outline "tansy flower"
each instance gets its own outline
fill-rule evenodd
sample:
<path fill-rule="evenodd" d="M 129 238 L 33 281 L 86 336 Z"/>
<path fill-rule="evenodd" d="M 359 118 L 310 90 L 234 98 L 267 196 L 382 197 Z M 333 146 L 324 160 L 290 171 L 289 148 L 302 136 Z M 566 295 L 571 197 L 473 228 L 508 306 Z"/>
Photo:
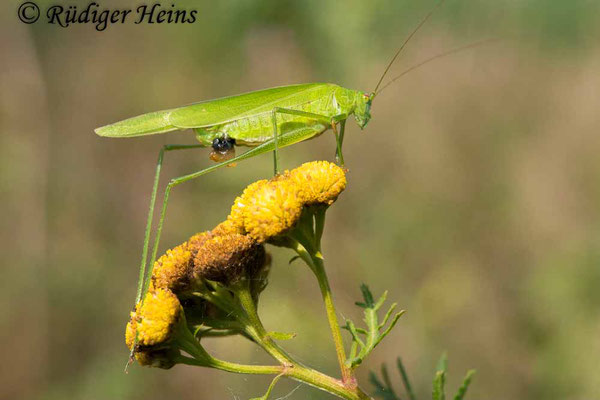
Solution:
<path fill-rule="evenodd" d="M 152 283 L 155 288 L 169 289 L 177 292 L 188 286 L 188 275 L 189 267 L 193 257 L 192 253 L 187 242 L 169 250 L 156 261 L 152 273 Z"/>
<path fill-rule="evenodd" d="M 192 275 L 194 279 L 205 279 L 217 281 L 223 283 L 229 283 L 243 277 L 248 277 L 252 278 L 258 270 L 262 269 L 265 264 L 266 259 L 264 246 L 255 242 L 251 237 L 234 233 L 218 236 L 214 236 L 204 242 L 198 249 L 193 261 L 193 266 Z"/>
<path fill-rule="evenodd" d="M 169 339 L 172 332 L 182 315 L 182 309 L 178 299 L 171 291 L 163 289 L 155 289 L 147 293 L 143 301 L 137 304 L 135 311 L 131 313 L 131 318 L 126 329 L 126 342 L 129 348 L 132 347 L 137 334 L 137 344 L 141 346 L 152 346 L 164 343 Z"/>
<path fill-rule="evenodd" d="M 222 236 L 230 234 L 244 234 L 243 226 L 234 222 L 234 219 L 228 217 L 225 221 L 216 226 L 210 233 L 214 236 Z"/>
<path fill-rule="evenodd" d="M 324 161 L 306 163 L 299 167 L 269 180 L 261 180 L 253 183 L 246 188 L 241 196 L 237 197 L 226 221 L 212 231 L 216 234 L 237 233 L 247 234 L 260 243 L 264 242 L 289 230 L 299 219 L 303 206 L 318 204 L 331 205 L 345 188 L 346 180 L 344 170 L 334 164 Z"/>
<path fill-rule="evenodd" d="M 333 163 L 325 161 L 317 161 L 305 163 L 299 167 L 289 172 L 289 177 L 298 191 L 298 196 L 305 205 L 322 204 L 331 205 L 345 188 L 346 184 L 345 174 L 342 168 Z"/>
<path fill-rule="evenodd" d="M 217 234 L 222 233 L 245 233 L 243 218 L 244 213 L 256 191 L 269 182 L 266 180 L 259 180 L 247 186 L 244 190 L 241 196 L 239 196 L 235 199 L 229 215 L 226 221 L 222 223 L 215 228 Z"/>
<path fill-rule="evenodd" d="M 174 332 L 183 315 L 180 303 L 175 295 L 168 290 L 152 288 L 147 294 L 143 303 L 138 303 L 135 311 L 131 313 L 131 318 L 126 327 L 126 343 L 130 351 L 134 345 L 137 336 L 137 341 L 134 353 L 136 359 L 140 365 L 164 368 L 171 368 L 175 363 L 175 357 L 180 354 L 178 349 L 170 344 Z"/>
<path fill-rule="evenodd" d="M 248 235 L 261 243 L 267 240 L 271 237 L 279 235 L 291 228 L 299 218 L 302 210 L 302 204 L 298 198 L 296 189 L 285 176 L 271 181 L 263 182 L 253 189 L 252 195 L 245 198 L 241 212 L 244 228 Z"/>

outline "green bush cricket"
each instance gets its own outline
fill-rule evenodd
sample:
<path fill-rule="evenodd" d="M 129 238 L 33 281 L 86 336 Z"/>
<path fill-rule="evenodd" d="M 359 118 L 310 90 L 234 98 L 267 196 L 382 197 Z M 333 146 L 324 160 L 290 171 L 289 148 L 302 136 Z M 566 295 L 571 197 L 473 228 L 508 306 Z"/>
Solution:
<path fill-rule="evenodd" d="M 371 118 L 370 110 L 374 97 L 392 83 L 407 73 L 422 65 L 440 57 L 482 44 L 480 42 L 454 49 L 427 59 L 406 70 L 381 87 L 383 80 L 407 43 L 433 13 L 433 9 L 422 20 L 403 43 L 388 64 L 373 91 L 369 93 L 345 88 L 332 83 L 313 83 L 276 87 L 218 99 L 205 101 L 177 108 L 148 113 L 95 129 L 96 134 L 106 137 L 123 138 L 165 133 L 182 130 L 193 130 L 200 143 L 191 145 L 166 145 L 160 150 L 155 175 L 145 233 L 136 299 L 136 304 L 140 301 L 147 290 L 155 261 L 169 197 L 172 187 L 206 174 L 224 166 L 272 151 L 274 156 L 274 173 L 278 173 L 278 149 L 319 136 L 331 128 L 336 138 L 336 160 L 343 166 L 342 146 L 347 118 L 353 115 L 360 128 L 364 128 Z M 211 157 L 217 164 L 193 173 L 171 179 L 166 187 L 149 263 L 147 263 L 151 229 L 162 162 L 166 151 L 189 149 L 212 146 Z M 241 155 L 234 156 L 234 146 L 246 146 L 252 148 Z"/>

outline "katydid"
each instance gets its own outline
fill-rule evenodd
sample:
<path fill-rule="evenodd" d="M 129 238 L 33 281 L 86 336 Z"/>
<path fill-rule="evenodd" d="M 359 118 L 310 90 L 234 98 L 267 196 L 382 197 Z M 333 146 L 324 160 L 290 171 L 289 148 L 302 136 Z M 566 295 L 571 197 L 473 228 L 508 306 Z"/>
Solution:
<path fill-rule="evenodd" d="M 201 102 L 182 107 L 149 113 L 98 128 L 94 131 L 100 136 L 122 138 L 166 133 L 172 131 L 193 130 L 200 144 L 188 145 L 166 145 L 160 150 L 155 175 L 145 233 L 136 299 L 136 304 L 142 299 L 147 289 L 157 253 L 168 200 L 172 187 L 196 178 L 222 167 L 271 151 L 274 155 L 274 173 L 278 174 L 278 149 L 319 136 L 331 128 L 336 138 L 336 160 L 343 166 L 342 146 L 347 118 L 353 115 L 360 128 L 364 128 L 371 118 L 370 110 L 374 98 L 387 86 L 406 73 L 434 59 L 478 45 L 482 42 L 458 48 L 427 59 L 407 70 L 381 87 L 384 78 L 406 44 L 432 14 L 433 9 L 415 28 L 392 58 L 378 82 L 374 91 L 366 92 L 349 89 L 330 83 L 315 83 L 284 86 Z M 221 162 L 202 170 L 170 180 L 166 187 L 149 263 L 147 263 L 151 228 L 163 156 L 166 151 L 189 149 L 212 146 L 211 159 Z M 234 157 L 234 146 L 246 146 L 252 149 Z M 147 264 L 149 268 L 148 279 L 146 274 Z"/>

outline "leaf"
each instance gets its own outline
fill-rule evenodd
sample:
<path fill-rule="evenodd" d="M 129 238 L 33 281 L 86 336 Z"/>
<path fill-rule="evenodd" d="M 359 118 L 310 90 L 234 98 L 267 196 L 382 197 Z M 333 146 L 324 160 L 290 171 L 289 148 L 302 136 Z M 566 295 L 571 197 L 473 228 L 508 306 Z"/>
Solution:
<path fill-rule="evenodd" d="M 444 386 L 445 384 L 445 372 L 443 371 L 437 371 L 433 382 L 433 391 L 432 396 L 433 400 L 445 400 Z"/>
<path fill-rule="evenodd" d="M 376 310 L 380 309 L 383 304 L 387 298 L 388 291 L 385 291 L 379 299 L 376 304 L 374 304 L 373 308 Z M 394 302 L 394 306 L 395 308 L 395 304 Z"/>
<path fill-rule="evenodd" d="M 436 375 L 433 382 L 433 400 L 445 400 L 445 391 L 444 389 L 446 376 L 447 366 L 448 365 L 446 352 L 444 352 L 440 358 L 436 367 Z"/>
<path fill-rule="evenodd" d="M 382 364 L 381 370 L 381 374 L 386 387 L 387 387 L 389 391 L 393 396 L 395 398 L 397 397 L 393 389 L 389 375 L 385 364 Z"/>
<path fill-rule="evenodd" d="M 364 298 L 366 306 L 369 307 L 373 308 L 374 304 L 374 301 L 373 296 L 370 290 L 367 285 L 363 283 L 360 288 Z"/>
<path fill-rule="evenodd" d="M 397 303 L 393 303 L 390 307 L 388 311 L 385 315 L 383 320 L 379 325 L 380 330 L 382 327 L 386 325 L 392 313 L 395 309 L 397 305 Z"/>
<path fill-rule="evenodd" d="M 436 371 L 440 372 L 446 372 L 447 370 L 448 363 L 447 358 L 447 354 L 445 351 L 441 356 L 436 367 Z"/>
<path fill-rule="evenodd" d="M 414 393 L 407 374 L 404 366 L 400 357 L 398 357 L 397 360 L 397 364 L 402 380 L 404 386 L 408 396 L 410 400 L 416 400 Z"/>
<path fill-rule="evenodd" d="M 266 336 L 271 338 L 275 340 L 289 340 L 294 338 L 298 335 L 295 333 L 289 333 L 283 332 L 269 331 Z"/>
<path fill-rule="evenodd" d="M 385 314 L 381 323 L 379 323 L 378 311 L 383 305 L 387 297 L 387 291 L 382 294 L 375 303 L 372 293 L 366 284 L 362 284 L 360 288 L 365 302 L 357 302 L 356 305 L 364 309 L 364 316 L 365 328 L 357 327 L 354 322 L 350 320 L 346 320 L 346 324 L 343 328 L 349 331 L 352 336 L 352 343 L 350 357 L 345 361 L 348 367 L 353 369 L 359 366 L 364 360 L 385 337 L 389 334 L 396 324 L 404 311 L 394 313 L 396 307 L 396 303 L 392 304 Z"/>
<path fill-rule="evenodd" d="M 295 261 L 298 259 L 300 259 L 300 256 L 297 255 L 293 257 L 289 260 L 288 264 L 290 265 Z"/>
<path fill-rule="evenodd" d="M 361 331 L 363 332 L 359 332 L 359 331 L 351 320 L 347 320 L 346 322 L 346 326 L 344 328 L 348 330 L 351 334 L 354 342 L 362 347 L 366 346 L 365 345 L 364 342 L 360 339 L 359 334 L 360 333 L 365 333 L 366 335 L 366 331 L 362 330 Z"/>
<path fill-rule="evenodd" d="M 373 371 L 370 372 L 369 379 L 375 388 L 375 392 L 373 396 L 386 400 L 400 400 L 400 397 L 394 391 L 391 380 L 385 365 L 383 365 L 381 371 L 381 381 Z M 437 370 L 433 381 L 432 400 L 445 400 L 445 387 L 448 363 L 445 352 L 441 357 L 437 365 Z M 397 357 L 397 366 L 405 389 L 409 400 L 417 400 L 414 393 L 405 368 L 400 357 Z M 475 370 L 469 370 L 466 375 L 453 400 L 463 400 L 475 372 Z"/>
<path fill-rule="evenodd" d="M 394 392 L 392 388 L 388 386 L 379 380 L 376 374 L 371 370 L 369 374 L 369 379 L 371 383 L 375 388 L 375 392 L 372 396 L 381 398 L 383 400 L 401 400 Z"/>
<path fill-rule="evenodd" d="M 373 347 L 377 346 L 391 331 L 394 327 L 399 319 L 404 313 L 405 311 L 403 310 L 397 313 L 396 313 L 394 317 L 388 327 L 384 331 L 380 333 L 379 337 L 376 341 Z M 379 329 L 384 328 L 384 324 L 380 324 Z"/>
<path fill-rule="evenodd" d="M 463 400 L 464 397 L 466 393 L 471 382 L 473 375 L 477 372 L 473 369 L 472 369 L 467 372 L 465 377 L 455 396 L 454 395 L 454 400 Z"/>
<path fill-rule="evenodd" d="M 283 375 L 279 374 L 281 375 L 277 375 L 272 381 L 268 388 L 266 393 L 263 396 L 255 398 L 249 399 L 252 400 L 268 400 L 268 398 L 270 395 L 274 387 L 277 382 Z"/>

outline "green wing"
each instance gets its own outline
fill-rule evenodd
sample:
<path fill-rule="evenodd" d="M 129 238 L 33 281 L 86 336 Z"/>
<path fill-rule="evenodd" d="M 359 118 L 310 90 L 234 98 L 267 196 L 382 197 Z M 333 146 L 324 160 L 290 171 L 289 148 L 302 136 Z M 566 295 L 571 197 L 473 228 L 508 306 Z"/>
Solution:
<path fill-rule="evenodd" d="M 154 112 L 141 115 L 95 129 L 96 133 L 101 136 L 112 137 L 131 137 L 162 133 L 177 130 L 193 128 L 205 128 L 226 123 L 233 120 L 269 111 L 276 107 L 287 107 L 314 99 L 315 94 L 333 89 L 337 85 L 322 83 L 313 83 L 278 87 L 196 103 L 178 108 Z"/>
<path fill-rule="evenodd" d="M 164 110 L 145 114 L 101 127 L 95 129 L 95 133 L 100 136 L 111 137 L 130 137 L 162 133 L 177 130 L 178 128 L 169 123 L 169 110 Z"/>

